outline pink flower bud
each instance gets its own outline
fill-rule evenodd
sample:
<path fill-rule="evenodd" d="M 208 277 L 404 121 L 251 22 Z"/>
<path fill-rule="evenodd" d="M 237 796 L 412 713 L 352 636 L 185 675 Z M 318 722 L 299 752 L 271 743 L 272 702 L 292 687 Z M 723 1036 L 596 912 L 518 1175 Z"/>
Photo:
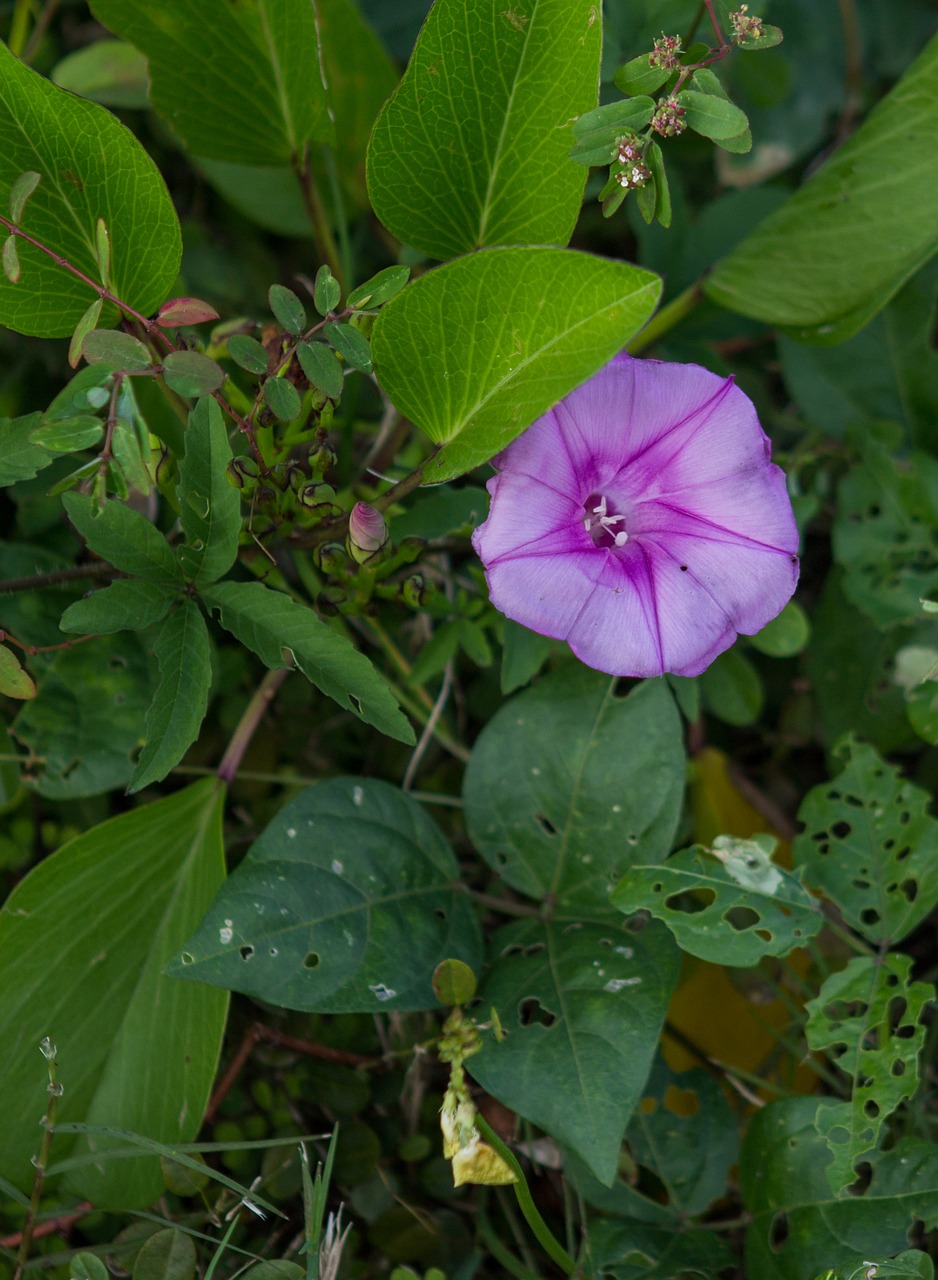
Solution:
<path fill-rule="evenodd" d="M 349 552 L 358 563 L 363 563 L 384 547 L 388 539 L 387 527 L 381 513 L 367 503 L 359 502 L 353 507 L 349 520 Z"/>

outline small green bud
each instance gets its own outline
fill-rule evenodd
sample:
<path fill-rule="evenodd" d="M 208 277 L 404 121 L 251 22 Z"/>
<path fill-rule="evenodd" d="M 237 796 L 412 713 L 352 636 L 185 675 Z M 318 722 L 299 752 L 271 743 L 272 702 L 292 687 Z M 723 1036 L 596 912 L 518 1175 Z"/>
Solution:
<path fill-rule="evenodd" d="M 334 451 L 325 440 L 320 440 L 310 449 L 307 460 L 310 471 L 314 474 L 323 475 L 335 466 L 337 459 Z"/>
<path fill-rule="evenodd" d="M 401 585 L 400 592 L 400 599 L 410 608 L 417 609 L 422 607 L 433 593 L 434 589 L 433 585 L 425 579 L 421 573 L 410 575 Z"/>
<path fill-rule="evenodd" d="M 247 488 L 249 492 L 255 487 L 260 475 L 259 465 L 253 458 L 247 455 L 242 455 L 232 459 L 227 465 L 226 470 L 227 479 L 232 486 L 241 490 Z"/>
<path fill-rule="evenodd" d="M 397 553 L 402 563 L 409 564 L 417 560 L 423 551 L 426 545 L 426 540 L 415 536 L 411 536 L 402 540 L 397 549 Z"/>
<path fill-rule="evenodd" d="M 338 543 L 326 543 L 316 547 L 313 554 L 314 562 L 323 573 L 331 575 L 342 571 L 347 562 L 347 555 L 344 547 Z"/>

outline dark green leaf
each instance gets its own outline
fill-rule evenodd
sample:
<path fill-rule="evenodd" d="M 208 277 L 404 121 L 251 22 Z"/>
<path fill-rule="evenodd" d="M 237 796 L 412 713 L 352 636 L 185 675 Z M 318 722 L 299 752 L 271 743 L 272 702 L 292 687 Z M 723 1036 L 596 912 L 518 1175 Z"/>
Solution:
<path fill-rule="evenodd" d="M 119 580 L 102 590 L 96 591 L 69 606 L 61 617 L 60 628 L 63 632 L 83 634 L 108 634 L 126 630 L 142 630 L 162 620 L 176 596 L 172 589 L 159 583 L 134 579 Z"/>
<path fill-rule="evenodd" d="M 677 953 L 665 929 L 653 924 L 636 934 L 616 923 L 599 924 L 557 919 L 549 922 L 530 920 L 514 923 L 495 934 L 490 945 L 493 963 L 479 993 L 481 1009 L 494 1008 L 506 1036 L 500 1041 L 486 1036 L 482 1051 L 467 1061 L 467 1068 L 485 1090 L 577 1153 L 599 1180 L 609 1186 L 614 1178 L 622 1137 L 632 1111 L 640 1099 L 678 969 Z"/>
<path fill-rule="evenodd" d="M 677 102 L 685 109 L 684 122 L 691 129 L 705 137 L 717 140 L 732 138 L 742 133 L 749 125 L 745 113 L 725 99 L 695 90 L 685 90 L 677 95 Z"/>
<path fill-rule="evenodd" d="M 0 199 L 27 170 L 40 173 L 42 180 L 33 192 L 24 215 L 26 230 L 93 280 L 99 279 L 95 225 L 104 217 L 114 242 L 110 287 L 124 302 L 146 315 L 154 311 L 165 298 L 178 272 L 181 252 L 180 228 L 165 186 L 153 162 L 133 135 L 103 108 L 61 90 L 20 61 L 0 43 Z M 69 336 L 96 296 L 92 289 L 25 240 L 18 247 L 22 277 L 15 286 L 0 275 L 0 323 L 19 332 L 49 337 Z M 106 323 L 113 324 L 117 312 L 109 307 Z"/>
<path fill-rule="evenodd" d="M 645 95 L 653 93 L 665 83 L 672 73 L 667 67 L 650 66 L 650 54 L 644 54 L 630 60 L 615 73 L 614 82 L 617 88 L 623 93 L 630 96 Z"/>
<path fill-rule="evenodd" d="M 341 298 L 341 288 L 328 266 L 324 264 L 317 271 L 314 284 L 314 304 L 319 314 L 325 317 L 332 313 L 339 305 Z"/>
<path fill-rule="evenodd" d="M 104 425 L 100 418 L 87 414 L 42 423 L 31 431 L 29 437 L 29 442 L 53 453 L 64 453 L 75 452 L 92 447 L 101 441 L 104 435 Z"/>
<path fill-rule="evenodd" d="M 734 726 L 745 726 L 753 724 L 758 720 L 764 701 L 764 690 L 758 672 L 739 649 L 734 648 L 718 656 L 700 677 L 700 690 L 705 707 L 718 718 Z"/>
<path fill-rule="evenodd" d="M 918 1083 L 918 1058 L 925 1041 L 925 1028 L 921 1021 L 922 1010 L 935 997 L 935 989 L 926 983 L 909 982 L 912 959 L 897 953 L 879 958 L 855 957 L 844 969 L 826 979 L 817 997 L 805 1005 L 808 1016 L 805 1032 L 810 1049 L 824 1051 L 851 1080 L 851 1101 L 821 1106 L 817 1114 L 818 1132 L 825 1137 L 833 1157 L 825 1170 L 831 1188 L 838 1197 L 856 1180 L 855 1161 L 877 1146 L 881 1128 L 888 1116 L 915 1093 Z"/>
<path fill-rule="evenodd" d="M 100 512 L 88 495 L 68 494 L 62 499 L 70 520 L 92 550 L 123 572 L 161 583 L 181 581 L 180 572 L 166 538 L 140 513 L 114 500 L 108 501 Z"/>
<path fill-rule="evenodd" d="M 466 485 L 458 488 L 450 486 L 436 488 L 419 495 L 407 510 L 393 517 L 392 534 L 396 543 L 407 537 L 414 536 L 428 540 L 438 539 L 462 531 L 470 531 L 483 521 L 488 509 L 488 496 L 485 490 L 475 485 Z"/>
<path fill-rule="evenodd" d="M 709 296 L 722 305 L 772 325 L 784 325 L 808 341 L 841 340 L 858 330 L 935 250 L 938 236 L 931 210 L 920 194 L 938 186 L 938 150 L 931 144 L 938 129 L 938 39 L 933 39 L 896 87 L 873 110 L 865 122 L 811 179 L 746 239 L 709 275 L 704 287 Z M 889 182 L 883 183 L 883 157 L 888 157 Z"/>
<path fill-rule="evenodd" d="M 299 417 L 302 407 L 301 398 L 295 386 L 285 378 L 269 377 L 264 384 L 264 399 L 272 414 L 281 421 L 293 421 Z"/>
<path fill-rule="evenodd" d="M 657 277 L 628 265 L 558 248 L 532 247 L 487 250 L 446 264 L 413 282 L 378 314 L 373 331 L 372 351 L 379 380 L 396 407 L 424 430 L 433 442 L 447 446 L 425 467 L 425 481 L 438 482 L 453 478 L 489 459 L 549 408 L 606 363 L 646 321 L 654 309 L 661 287 Z M 429 332 L 438 336 L 432 354 L 426 342 Z"/>
<path fill-rule="evenodd" d="M 291 290 L 280 284 L 274 284 L 269 287 L 268 296 L 269 304 L 275 317 L 287 332 L 293 336 L 299 336 L 306 327 L 307 321 L 305 310 L 298 296 Z"/>
<path fill-rule="evenodd" d="M 906 702 L 908 718 L 916 733 L 925 741 L 932 745 L 938 745 L 938 680 L 929 679 L 922 681 L 906 692 Z"/>
<path fill-rule="evenodd" d="M 58 1105 L 58 1120 L 116 1124 L 170 1143 L 191 1141 L 199 1127 L 216 1068 L 227 1003 L 222 993 L 165 978 L 163 968 L 204 912 L 224 874 L 221 822 L 224 791 L 216 779 L 208 779 L 157 803 L 135 809 L 88 831 L 43 860 L 16 888 L 0 916 L 0 966 L 5 977 L 0 998 L 0 1029 L 6 1049 L 0 1062 L 0 1087 L 8 1106 L 0 1155 L 0 1174 L 28 1189 L 33 1184 L 37 1121 L 45 1109 L 47 1075 L 37 1044 L 50 1033 L 58 1049 L 59 1079 L 68 1082 Z M 161 1195 L 163 1184 L 158 1158 L 107 1161 L 108 1138 L 89 1134 L 78 1146 L 102 1152 L 102 1159 L 70 1174 L 71 1192 L 104 1208 L 145 1207 Z M 64 1156 L 72 1139 L 56 1136 L 55 1151 Z"/>
<path fill-rule="evenodd" d="M 38 446 L 32 439 L 32 432 L 39 425 L 41 418 L 38 412 L 21 417 L 13 418 L 0 417 L 0 488 L 34 477 L 54 460 L 54 456 L 45 449 Z"/>
<path fill-rule="evenodd" d="M 512 693 L 526 685 L 541 668 L 557 643 L 506 618 L 505 622 L 503 655 L 500 676 L 501 692 L 506 695 Z"/>
<path fill-rule="evenodd" d="M 344 378 L 342 367 L 333 352 L 322 343 L 312 342 L 303 342 L 298 345 L 296 352 L 300 365 L 311 384 L 333 400 L 338 400 L 342 393 Z"/>
<path fill-rule="evenodd" d="M 790 601 L 776 618 L 771 621 L 759 632 L 749 639 L 749 643 L 759 651 L 773 657 L 790 657 L 802 652 L 809 642 L 811 631 L 810 622 L 803 608 L 796 601 Z"/>
<path fill-rule="evenodd" d="M 600 1274 L 620 1280 L 714 1280 L 734 1268 L 737 1260 L 726 1242 L 713 1231 L 683 1226 L 678 1229 L 652 1226 L 642 1222 L 627 1222 L 598 1218 L 590 1227 L 590 1253 L 592 1262 Z"/>
<path fill-rule="evenodd" d="M 131 45 L 115 40 L 97 40 L 67 55 L 56 64 L 51 73 L 51 80 L 60 87 L 108 107 L 136 109 L 148 108 L 147 63 L 145 57 Z"/>
<path fill-rule="evenodd" d="M 612 903 L 627 915 L 645 909 L 668 925 L 682 949 L 703 959 L 738 967 L 755 965 L 764 955 L 785 955 L 819 931 L 824 921 L 816 903 L 799 879 L 772 862 L 771 853 L 778 841 L 772 836 L 757 836 L 748 840 L 719 835 L 710 849 L 698 846 L 675 853 L 664 865 L 634 864 L 612 894 Z"/>
<path fill-rule="evenodd" d="M 221 623 L 273 670 L 283 666 L 299 668 L 323 693 L 391 737 L 404 742 L 414 742 L 413 730 L 402 714 L 390 689 L 369 661 L 347 639 L 322 621 L 312 610 L 259 583 L 227 583 L 217 584 L 203 594 L 208 605 L 219 612 Z"/>
<path fill-rule="evenodd" d="M 223 0 L 163 0 L 158 9 L 143 0 L 93 0 L 92 11 L 100 22 L 140 50 L 148 59 L 152 107 L 167 119 L 193 155 L 266 166 L 292 163 L 308 143 L 335 141 L 321 68 L 315 10 L 312 5 L 286 5 L 269 0 L 234 7 Z"/>
<path fill-rule="evenodd" d="M 118 467 L 127 484 L 141 494 L 146 495 L 150 493 L 152 485 L 147 466 L 150 454 L 148 436 L 143 454 L 140 436 L 131 423 L 119 417 L 115 424 L 111 439 L 112 455 L 112 466 Z"/>
<path fill-rule="evenodd" d="M 226 376 L 224 371 L 218 363 L 202 354 L 192 351 L 180 351 L 168 353 L 163 362 L 165 383 L 181 396 L 193 398 L 209 395 L 223 385 Z"/>
<path fill-rule="evenodd" d="M 929 1255 L 917 1250 L 907 1250 L 891 1259 L 879 1258 L 875 1259 L 856 1257 L 833 1270 L 829 1269 L 818 1275 L 814 1280 L 870 1280 L 874 1277 L 878 1280 L 934 1280 L 934 1266 Z"/>
<path fill-rule="evenodd" d="M 197 737 L 207 709 L 212 674 L 209 636 L 200 610 L 193 600 L 186 598 L 169 615 L 152 641 L 152 648 L 160 666 L 160 682 L 153 695 L 144 730 L 145 743 L 127 790 L 136 791 L 162 779 L 178 763 Z"/>
<path fill-rule="evenodd" d="M 372 308 L 382 305 L 402 290 L 407 283 L 410 275 L 410 268 L 406 266 L 391 266 L 380 271 L 368 280 L 351 291 L 347 299 L 347 306 L 357 308 Z"/>
<path fill-rule="evenodd" d="M 262 375 L 267 373 L 269 365 L 269 359 L 268 352 L 260 342 L 250 336 L 242 334 L 235 334 L 227 339 L 227 346 L 230 357 L 242 368 L 252 373 Z"/>
<path fill-rule="evenodd" d="M 609 891 L 639 855 L 644 863 L 663 861 L 670 849 L 680 812 L 684 785 L 684 760 L 680 719 L 664 680 L 643 682 L 626 699 L 613 695 L 614 681 L 580 666 L 569 666 L 509 702 L 490 721 L 477 740 L 464 778 L 466 825 L 479 852 L 510 886 L 536 899 L 549 895 L 568 910 L 575 905 L 594 913 L 606 909 Z M 641 789 L 623 785 L 629 777 L 643 777 Z"/>
<path fill-rule="evenodd" d="M 338 777 L 308 788 L 281 810 L 224 885 L 200 927 L 169 968 L 174 975 L 225 986 L 288 1008 L 328 1012 L 427 1009 L 437 1007 L 431 979 L 438 964 L 448 957 L 463 957 L 472 969 L 480 964 L 478 928 L 470 902 L 457 886 L 458 864 L 440 830 L 411 797 L 380 781 Z"/>
<path fill-rule="evenodd" d="M 200 399 L 190 414 L 186 437 L 186 453 L 180 464 L 180 474 L 177 489 L 186 544 L 178 549 L 179 564 L 186 578 L 201 588 L 223 576 L 236 561 L 241 525 L 240 496 L 228 482 L 226 469 L 232 455 L 221 411 L 213 398 Z"/>
<path fill-rule="evenodd" d="M 135 1260 L 132 1273 L 132 1280 L 194 1280 L 196 1269 L 196 1252 L 191 1236 L 176 1228 L 167 1228 L 157 1232 L 145 1241 Z"/>
<path fill-rule="evenodd" d="M 652 143 L 647 154 L 647 163 L 655 183 L 656 198 L 654 214 L 663 227 L 670 227 L 672 218 L 672 210 L 669 186 L 663 157 L 660 146 L 656 143 Z"/>
<path fill-rule="evenodd" d="M 928 814 L 929 794 L 905 780 L 869 746 L 849 739 L 839 751 L 846 765 L 836 779 L 810 790 L 797 815 L 806 829 L 794 840 L 793 857 L 811 884 L 828 894 L 852 926 L 873 942 L 898 942 L 929 914 L 938 900 L 938 864 L 933 853 L 938 846 L 938 822 Z"/>
<path fill-rule="evenodd" d="M 377 120 L 367 157 L 368 190 L 377 216 L 397 238 L 431 256 L 443 259 L 481 246 L 524 243 L 566 243 L 574 230 L 586 175 L 567 163 L 571 121 L 596 102 L 601 36 L 600 16 L 590 0 L 520 0 L 507 10 L 500 0 L 480 0 L 468 8 L 462 0 L 437 0 L 422 30 L 404 78 Z M 420 131 L 421 146 L 413 146 L 414 128 Z"/>
<path fill-rule="evenodd" d="M 329 323 L 324 326 L 324 335 L 335 350 L 353 367 L 365 373 L 371 373 L 373 368 L 369 343 L 363 334 L 349 324 Z"/>

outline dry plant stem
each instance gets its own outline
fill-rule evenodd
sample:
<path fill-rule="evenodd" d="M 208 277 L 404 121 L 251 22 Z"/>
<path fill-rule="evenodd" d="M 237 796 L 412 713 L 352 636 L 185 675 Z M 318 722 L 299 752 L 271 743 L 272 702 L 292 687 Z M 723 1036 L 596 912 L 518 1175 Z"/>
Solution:
<path fill-rule="evenodd" d="M 36 52 L 58 8 L 59 0 L 48 0 L 40 12 L 33 29 L 21 55 L 21 59 L 24 63 L 29 64 Z"/>
<path fill-rule="evenodd" d="M 55 652 L 73 648 L 88 641 L 99 638 L 97 632 L 53 645 L 40 646 L 32 645 L 20 640 L 7 631 L 0 629 L 0 642 L 5 642 L 11 644 L 30 656 L 35 656 L 42 653 Z"/>
<path fill-rule="evenodd" d="M 48 1040 L 43 1040 L 42 1051 L 47 1057 L 49 1082 L 46 1112 L 43 1118 L 43 1132 L 38 1155 L 35 1162 L 35 1172 L 31 1197 L 13 1273 L 12 1280 L 21 1280 L 36 1229 L 36 1219 L 41 1199 L 46 1168 L 48 1167 L 59 1094 L 55 1049 Z"/>
<path fill-rule="evenodd" d="M 700 281 L 697 281 L 658 311 L 641 332 L 627 344 L 627 349 L 633 356 L 638 354 L 655 344 L 694 310 L 704 297 Z"/>
<path fill-rule="evenodd" d="M 232 737 L 216 772 L 218 777 L 229 786 L 233 782 L 244 754 L 266 711 L 283 682 L 290 673 L 290 668 L 279 668 L 267 672 L 251 699 Z"/>
<path fill-rule="evenodd" d="M 424 753 L 435 733 L 453 683 L 453 662 L 451 658 L 445 668 L 441 687 L 427 721 L 410 759 L 402 783 L 402 788 L 405 792 L 410 789 Z"/>

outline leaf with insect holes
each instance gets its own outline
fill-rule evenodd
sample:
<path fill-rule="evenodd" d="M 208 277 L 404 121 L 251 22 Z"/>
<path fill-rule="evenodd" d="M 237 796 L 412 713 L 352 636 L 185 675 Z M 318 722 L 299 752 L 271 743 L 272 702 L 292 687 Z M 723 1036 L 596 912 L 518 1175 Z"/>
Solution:
<path fill-rule="evenodd" d="M 923 1010 L 936 994 L 931 984 L 909 981 L 912 961 L 908 955 L 892 954 L 881 957 L 854 957 L 844 969 L 827 978 L 816 998 L 805 1005 L 808 1018 L 805 1030 L 810 1049 L 824 1053 L 851 1079 L 851 1100 L 821 1107 L 816 1116 L 818 1132 L 824 1136 L 834 1157 L 825 1170 L 832 1190 L 839 1195 L 856 1179 L 855 1162 L 877 1146 L 883 1123 L 902 1103 L 912 1097 L 918 1085 L 918 1057 L 924 1045 L 925 1029 L 921 1019 Z"/>
<path fill-rule="evenodd" d="M 778 840 L 770 836 L 756 836 L 749 840 L 719 835 L 710 848 L 695 846 L 672 855 L 663 865 L 633 865 L 613 891 L 611 902 L 627 915 L 645 909 L 668 925 L 682 949 L 700 958 L 728 965 L 752 966 L 765 955 L 785 955 L 819 931 L 824 921 L 820 909 L 798 877 L 776 865 L 770 858 Z"/>

